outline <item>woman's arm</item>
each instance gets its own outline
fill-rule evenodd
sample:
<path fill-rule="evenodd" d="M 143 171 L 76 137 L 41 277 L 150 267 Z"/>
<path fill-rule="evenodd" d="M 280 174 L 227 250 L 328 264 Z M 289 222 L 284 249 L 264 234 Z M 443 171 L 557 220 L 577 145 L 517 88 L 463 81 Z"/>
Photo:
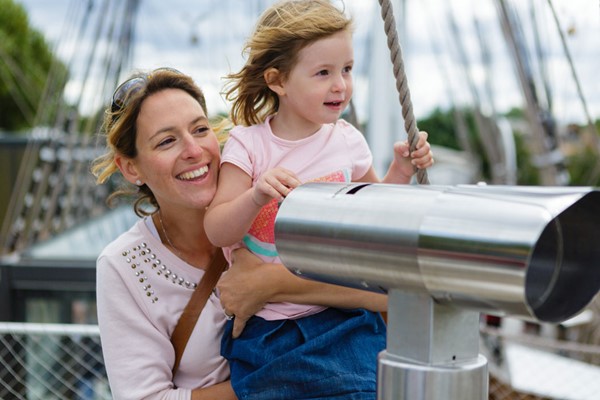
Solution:
<path fill-rule="evenodd" d="M 123 263 L 113 257 L 99 257 L 97 264 L 97 314 L 102 343 L 103 356 L 112 394 L 115 399 L 131 400 L 142 399 L 176 399 L 185 394 L 186 389 L 174 388 L 171 368 L 174 361 L 174 351 L 168 335 L 161 331 L 153 322 L 147 313 L 148 309 L 125 275 L 128 271 L 123 268 Z"/>
<path fill-rule="evenodd" d="M 231 386 L 230 381 L 226 381 L 206 388 L 200 388 L 192 390 L 191 400 L 213 400 L 217 399 L 222 400 L 238 400 Z"/>
<path fill-rule="evenodd" d="M 176 387 L 173 381 L 172 367 L 175 360 L 175 352 L 169 336 L 169 326 L 174 326 L 177 320 L 172 314 L 179 304 L 183 309 L 188 298 L 162 297 L 163 301 L 171 303 L 169 307 L 148 301 L 144 292 L 140 291 L 138 280 L 130 268 L 123 268 L 125 262 L 119 252 L 118 257 L 102 256 L 97 260 L 97 312 L 102 344 L 103 356 L 112 394 L 115 399 L 128 400 L 145 399 L 149 400 L 194 399 L 236 399 L 229 382 L 219 383 L 209 387 L 193 389 L 196 385 L 217 381 L 226 377 L 226 372 L 216 372 L 212 378 L 207 375 L 213 374 L 214 368 L 225 367 L 224 362 L 218 356 L 218 349 L 211 354 L 206 353 L 207 348 L 218 346 L 218 339 L 222 332 L 216 327 L 213 336 L 209 328 L 204 328 L 207 335 L 215 340 L 207 339 L 204 345 L 200 343 L 203 338 L 188 342 L 186 349 L 195 361 L 182 363 L 180 371 L 187 375 L 186 386 Z M 198 325 L 205 325 L 214 321 L 210 316 L 204 321 L 201 315 Z M 158 292 L 166 294 L 154 283 L 150 274 L 149 280 Z M 121 247 L 130 249 L 133 244 Z M 222 317 L 222 311 L 214 310 L 218 313 Z M 206 364 L 206 370 L 201 369 Z"/>
<path fill-rule="evenodd" d="M 387 295 L 299 278 L 280 264 L 264 263 L 257 257 L 245 249 L 239 249 L 233 252 L 233 264 L 229 271 L 222 277 L 217 286 L 220 292 L 221 303 L 228 314 L 235 314 L 233 336 L 238 337 L 241 333 L 247 320 L 260 310 L 268 302 L 287 302 L 318 305 L 342 308 L 364 308 L 374 311 L 387 311 Z"/>

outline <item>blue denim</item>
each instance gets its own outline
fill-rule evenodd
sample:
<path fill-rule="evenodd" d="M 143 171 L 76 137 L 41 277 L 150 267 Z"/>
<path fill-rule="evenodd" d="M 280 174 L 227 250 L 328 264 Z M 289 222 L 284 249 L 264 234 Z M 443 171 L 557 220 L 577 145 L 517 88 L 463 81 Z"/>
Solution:
<path fill-rule="evenodd" d="M 317 314 L 294 320 L 267 321 L 259 317 L 254 317 L 249 320 L 240 338 L 231 339 L 232 321 L 228 321 L 222 341 L 221 354 L 230 361 L 232 387 L 240 400 L 302 400 L 315 399 L 376 400 L 377 355 L 386 346 L 386 326 L 379 314 L 360 309 L 346 310 L 329 308 Z"/>

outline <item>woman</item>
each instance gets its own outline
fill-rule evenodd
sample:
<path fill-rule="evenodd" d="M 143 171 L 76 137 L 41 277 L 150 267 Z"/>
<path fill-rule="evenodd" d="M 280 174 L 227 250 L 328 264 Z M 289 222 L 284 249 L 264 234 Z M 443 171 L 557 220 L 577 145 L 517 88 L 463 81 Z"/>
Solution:
<path fill-rule="evenodd" d="M 112 174 L 120 172 L 126 181 L 137 186 L 134 209 L 142 219 L 104 249 L 97 261 L 97 292 L 98 316 L 105 362 L 112 393 L 115 399 L 236 399 L 229 382 L 229 370 L 226 360 L 220 356 L 220 342 L 226 320 L 225 312 L 215 294 L 210 296 L 192 333 L 176 373 L 172 373 L 176 356 L 170 338 L 180 316 L 204 270 L 219 249 L 213 246 L 206 237 L 203 224 L 205 212 L 216 191 L 220 154 L 219 142 L 209 123 L 203 94 L 190 77 L 171 69 L 159 69 L 147 74 L 136 74 L 118 87 L 106 115 L 107 153 L 94 162 L 92 169 L 99 183 L 104 183 Z M 233 261 L 244 261 L 228 272 L 219 285 L 227 312 L 235 315 L 238 334 L 244 322 L 267 301 L 292 301 L 352 308 L 360 305 L 375 311 L 384 311 L 386 304 L 386 296 L 299 279 L 280 265 L 260 264 L 248 254 L 236 253 Z M 242 280 L 235 277 L 256 266 L 270 270 L 268 274 L 245 274 Z M 120 190 L 112 196 L 128 193 Z"/>

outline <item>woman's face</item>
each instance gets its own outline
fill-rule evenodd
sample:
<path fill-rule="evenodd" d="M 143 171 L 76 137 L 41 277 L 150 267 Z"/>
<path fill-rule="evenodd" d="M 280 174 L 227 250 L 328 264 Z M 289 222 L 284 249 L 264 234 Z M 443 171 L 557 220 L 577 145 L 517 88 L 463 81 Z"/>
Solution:
<path fill-rule="evenodd" d="M 137 119 L 137 133 L 136 144 L 138 155 L 135 159 L 126 161 L 131 176 L 125 176 L 132 182 L 138 179 L 147 185 L 152 191 L 162 209 L 204 209 L 212 200 L 216 192 L 220 154 L 219 145 L 216 136 L 210 127 L 207 117 L 199 103 L 185 91 L 178 89 L 167 89 L 149 96 L 143 103 Z"/>

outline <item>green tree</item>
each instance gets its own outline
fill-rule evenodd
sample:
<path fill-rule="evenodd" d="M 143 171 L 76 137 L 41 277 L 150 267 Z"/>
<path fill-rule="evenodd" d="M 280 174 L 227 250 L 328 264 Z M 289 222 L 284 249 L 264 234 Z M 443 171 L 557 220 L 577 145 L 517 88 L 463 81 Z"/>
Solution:
<path fill-rule="evenodd" d="M 461 149 L 456 136 L 454 118 L 452 110 L 444 111 L 437 107 L 431 114 L 417 121 L 418 130 L 426 131 L 433 134 L 429 137 L 429 143 L 457 150 Z"/>
<path fill-rule="evenodd" d="M 419 130 L 424 130 L 430 133 L 429 142 L 432 144 L 447 147 L 454 149 L 461 149 L 457 137 L 453 110 L 442 110 L 438 108 L 434 110 L 431 114 L 421 119 L 417 123 Z M 535 185 L 539 184 L 539 174 L 536 168 L 531 164 L 531 156 L 522 132 L 514 132 L 518 168 L 517 175 L 517 181 L 519 185 Z M 485 158 L 482 144 L 478 135 L 473 110 L 469 109 L 462 109 L 461 111 L 464 116 L 467 127 L 469 139 L 473 147 L 473 151 L 478 155 L 482 157 L 482 174 L 484 178 L 490 178 L 490 168 L 489 161 Z M 522 109 L 514 108 L 505 115 L 510 119 L 520 120 L 524 118 L 524 113 Z"/>
<path fill-rule="evenodd" d="M 43 100 L 45 87 L 49 79 L 54 79 L 54 82 L 61 82 L 58 89 L 62 93 L 66 75 L 66 67 L 58 61 L 41 33 L 30 26 L 28 15 L 22 5 L 16 3 L 12 0 L 0 0 L 0 129 L 11 131 L 21 130 L 32 126 L 36 121 L 36 114 Z M 52 114 L 57 110 L 44 110 Z M 53 101 L 53 108 L 57 108 L 58 104 Z"/>
<path fill-rule="evenodd" d="M 540 185 L 540 180 L 539 171 L 532 163 L 532 158 L 531 153 L 526 143 L 525 136 L 521 131 L 515 131 L 514 136 L 516 149 L 517 167 L 517 184 L 522 185 Z"/>
<path fill-rule="evenodd" d="M 593 141 L 591 136 L 600 132 L 600 119 L 595 121 L 595 130 L 590 126 L 585 125 L 571 124 L 569 129 L 574 137 L 576 137 L 580 144 L 579 146 L 573 146 L 566 158 L 566 163 L 570 176 L 570 185 L 577 186 L 593 186 L 600 187 L 600 161 L 598 158 L 598 152 L 595 148 L 595 141 Z"/>

